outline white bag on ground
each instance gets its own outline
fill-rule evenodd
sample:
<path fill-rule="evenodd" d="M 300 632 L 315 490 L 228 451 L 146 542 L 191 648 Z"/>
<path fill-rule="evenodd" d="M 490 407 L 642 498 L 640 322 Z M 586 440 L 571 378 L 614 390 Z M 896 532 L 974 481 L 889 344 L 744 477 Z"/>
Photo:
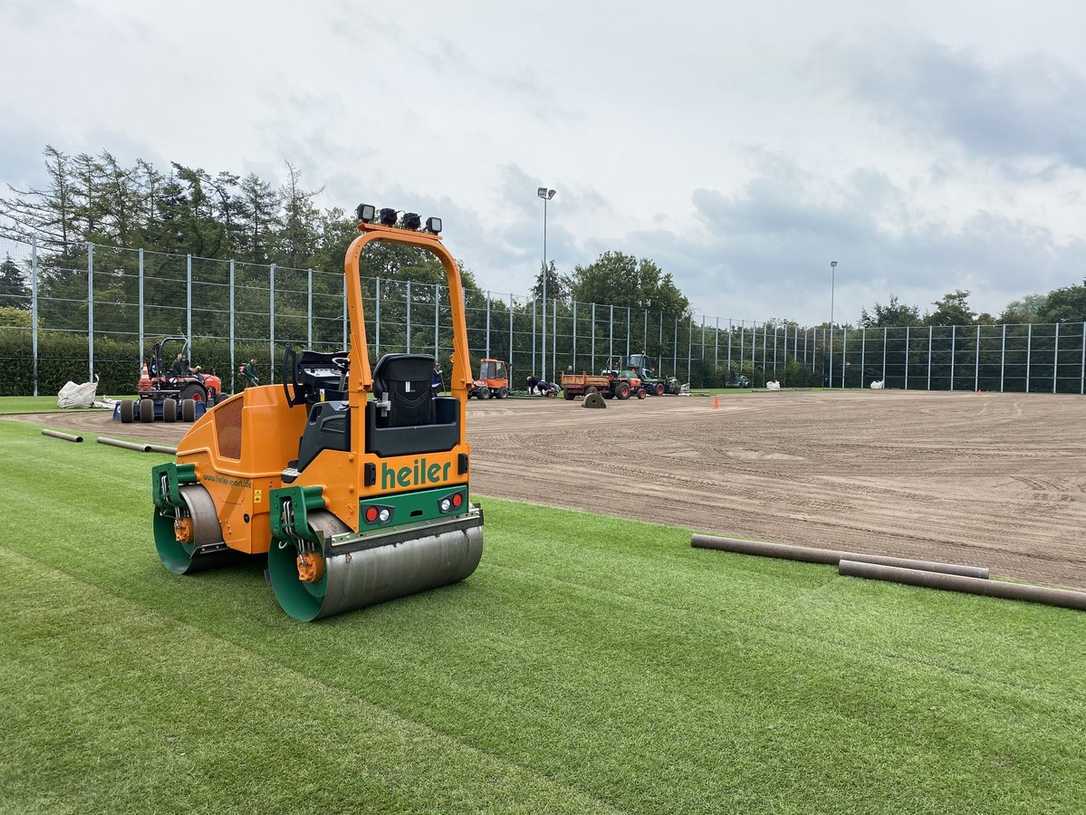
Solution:
<path fill-rule="evenodd" d="M 884 389 L 884 380 L 878 380 L 870 382 L 870 389 L 878 390 L 879 389 Z"/>
<path fill-rule="evenodd" d="M 85 408 L 90 407 L 94 404 L 96 396 L 98 377 L 96 376 L 94 382 L 79 384 L 69 381 L 62 387 L 58 394 L 57 406 L 61 408 Z"/>
<path fill-rule="evenodd" d="M 781 390 L 781 386 L 779 382 L 775 380 L 771 380 L 766 382 L 766 390 Z"/>

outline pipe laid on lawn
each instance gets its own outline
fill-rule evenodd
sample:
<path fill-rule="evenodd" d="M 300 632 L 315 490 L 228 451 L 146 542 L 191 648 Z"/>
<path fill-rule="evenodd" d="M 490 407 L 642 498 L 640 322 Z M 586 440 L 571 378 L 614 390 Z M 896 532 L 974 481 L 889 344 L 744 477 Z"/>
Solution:
<path fill-rule="evenodd" d="M 970 577 L 978 579 L 988 579 L 989 569 L 980 567 L 878 555 L 873 555 L 794 545 L 751 541 L 707 535 L 694 534 L 690 545 L 700 548 L 709 548 L 750 555 L 779 558 L 832 565 L 837 565 L 844 560 Z"/>
<path fill-rule="evenodd" d="M 126 441 L 108 437 L 99 436 L 96 441 L 101 444 L 132 450 L 139 452 L 150 452 L 151 447 L 148 443 Z"/>
<path fill-rule="evenodd" d="M 889 581 L 918 586 L 1050 605 L 1081 610 L 1086 610 L 1086 592 L 973 578 L 964 576 L 910 569 L 845 560 L 839 562 L 839 574 L 869 579 Z"/>
<path fill-rule="evenodd" d="M 147 452 L 154 452 L 172 455 L 176 455 L 176 447 L 171 447 L 163 445 L 153 444 L 147 444 Z"/>
<path fill-rule="evenodd" d="M 49 429 L 44 429 L 41 431 L 42 435 L 67 441 L 72 442 L 79 443 L 83 442 L 83 437 L 80 435 L 76 435 Z"/>

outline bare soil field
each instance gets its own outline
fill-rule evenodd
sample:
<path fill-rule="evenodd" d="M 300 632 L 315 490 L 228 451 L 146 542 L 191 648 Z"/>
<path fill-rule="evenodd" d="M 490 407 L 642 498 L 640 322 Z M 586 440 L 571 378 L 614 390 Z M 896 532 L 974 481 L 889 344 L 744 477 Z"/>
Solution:
<path fill-rule="evenodd" d="M 986 565 L 997 575 L 1086 589 L 1086 400 L 1073 396 L 882 391 L 784 392 L 727 395 L 718 399 L 669 397 L 609 402 L 607 410 L 584 410 L 578 402 L 539 399 L 472 402 L 469 413 L 474 490 L 481 494 L 595 511 L 745 538 Z M 22 417 L 54 427 L 167 442 L 182 436 L 185 425 L 126 426 L 123 430 L 103 413 Z"/>

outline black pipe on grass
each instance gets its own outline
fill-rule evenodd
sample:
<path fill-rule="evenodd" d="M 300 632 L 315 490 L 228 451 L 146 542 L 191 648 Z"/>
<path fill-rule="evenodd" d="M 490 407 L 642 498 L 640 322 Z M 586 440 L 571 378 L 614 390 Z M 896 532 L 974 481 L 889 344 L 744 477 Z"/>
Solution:
<path fill-rule="evenodd" d="M 83 437 L 80 435 L 76 435 L 49 429 L 44 429 L 41 431 L 42 435 L 67 441 L 78 443 L 83 443 Z"/>
<path fill-rule="evenodd" d="M 97 442 L 105 445 L 142 452 L 151 452 L 151 447 L 149 444 L 140 442 L 133 442 L 107 437 L 98 436 Z"/>
<path fill-rule="evenodd" d="M 963 576 L 978 579 L 988 579 L 990 574 L 988 568 L 878 555 L 874 555 L 777 543 L 751 541 L 707 535 L 695 534 L 691 540 L 691 545 L 698 548 L 707 548 L 757 556 L 770 557 L 832 565 L 837 565 L 844 560 Z"/>
<path fill-rule="evenodd" d="M 841 560 L 838 567 L 840 575 L 895 582 L 910 585 L 1037 603 L 1081 610 L 1086 610 L 1086 592 L 973 578 L 964 576 L 845 560 Z"/>

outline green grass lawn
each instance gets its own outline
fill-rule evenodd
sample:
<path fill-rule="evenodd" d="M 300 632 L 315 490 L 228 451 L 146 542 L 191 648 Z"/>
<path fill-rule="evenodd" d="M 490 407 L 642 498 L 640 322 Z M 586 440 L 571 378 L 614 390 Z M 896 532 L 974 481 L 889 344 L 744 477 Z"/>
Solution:
<path fill-rule="evenodd" d="M 57 395 L 26 396 L 8 396 L 0 397 L 0 415 L 20 413 L 35 413 L 58 412 L 62 411 L 57 406 Z M 102 398 L 135 398 L 130 395 L 129 397 L 107 396 Z"/>
<path fill-rule="evenodd" d="M 294 623 L 279 611 L 257 564 L 180 579 L 160 567 L 151 542 L 148 470 L 161 457 L 47 439 L 20 423 L 0 421 L 0 614 L 0 812 L 112 812 L 932 813 L 1081 813 L 1086 807 L 1086 616 L 1079 612 L 837 577 L 835 569 L 691 549 L 687 531 L 485 498 L 487 546 L 479 571 L 462 584 L 312 624 Z"/>

